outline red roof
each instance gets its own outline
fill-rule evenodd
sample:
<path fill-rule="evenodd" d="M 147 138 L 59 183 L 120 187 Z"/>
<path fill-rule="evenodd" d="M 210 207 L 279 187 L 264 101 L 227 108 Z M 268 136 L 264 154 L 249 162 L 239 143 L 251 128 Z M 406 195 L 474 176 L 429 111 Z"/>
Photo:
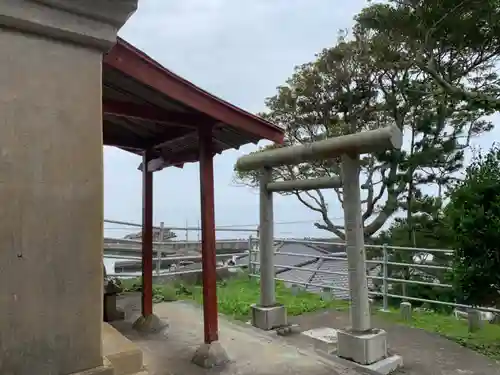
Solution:
<path fill-rule="evenodd" d="M 265 139 L 279 143 L 283 142 L 284 133 L 282 129 L 211 94 L 170 71 L 144 53 L 122 39 L 118 39 L 117 43 L 103 59 L 103 129 L 104 143 L 138 153 L 146 149 L 154 149 L 156 153 L 173 164 L 178 164 L 198 160 L 198 128 L 205 126 L 213 126 L 213 146 L 216 153 Z"/>

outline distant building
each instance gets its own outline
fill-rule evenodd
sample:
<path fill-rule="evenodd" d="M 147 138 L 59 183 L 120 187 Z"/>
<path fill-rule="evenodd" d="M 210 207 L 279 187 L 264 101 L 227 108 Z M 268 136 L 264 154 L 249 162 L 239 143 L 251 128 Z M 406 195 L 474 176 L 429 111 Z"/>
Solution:
<path fill-rule="evenodd" d="M 165 242 L 172 239 L 177 237 L 177 235 L 173 232 L 167 228 L 163 228 L 163 238 L 160 238 L 161 230 L 158 228 L 153 228 L 153 241 L 156 242 Z M 140 240 L 142 239 L 142 231 L 139 232 L 130 234 L 129 234 L 124 237 L 125 239 Z"/>

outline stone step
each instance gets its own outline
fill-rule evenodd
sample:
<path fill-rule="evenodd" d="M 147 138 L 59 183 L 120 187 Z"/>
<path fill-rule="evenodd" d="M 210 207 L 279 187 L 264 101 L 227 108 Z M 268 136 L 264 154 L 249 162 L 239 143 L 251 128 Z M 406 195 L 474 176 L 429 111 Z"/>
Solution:
<path fill-rule="evenodd" d="M 114 375 L 142 375 L 145 370 L 143 364 L 143 352 L 133 343 L 114 328 L 107 323 L 103 323 L 103 355 L 112 365 L 114 369 Z"/>

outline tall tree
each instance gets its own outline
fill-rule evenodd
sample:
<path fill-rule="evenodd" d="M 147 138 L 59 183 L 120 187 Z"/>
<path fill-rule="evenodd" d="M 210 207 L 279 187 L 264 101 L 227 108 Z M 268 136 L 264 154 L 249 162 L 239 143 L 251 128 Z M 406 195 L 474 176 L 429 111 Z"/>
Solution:
<path fill-rule="evenodd" d="M 479 155 L 467 170 L 466 178 L 453 189 L 450 196 L 450 202 L 446 208 L 447 218 L 453 233 L 455 251 L 453 272 L 457 290 L 465 303 L 476 305 L 500 307 L 500 205 L 500 148 L 496 147 L 485 155 Z"/>
<path fill-rule="evenodd" d="M 403 43 L 394 43 L 390 38 L 359 25 L 355 28 L 351 38 L 341 37 L 335 47 L 326 49 L 319 54 L 316 61 L 299 66 L 285 85 L 278 88 L 278 94 L 266 101 L 269 111 L 263 115 L 271 121 L 286 126 L 285 145 L 301 144 L 323 139 L 396 124 L 402 130 L 406 139 L 410 137 L 410 144 L 401 151 L 392 151 L 362 157 L 363 218 L 365 237 L 372 237 L 398 209 L 402 208 L 412 212 L 423 209 L 427 200 L 426 192 L 421 191 L 422 186 L 431 183 L 446 185 L 453 173 L 462 168 L 463 152 L 471 137 L 491 128 L 491 124 L 480 119 L 485 111 L 471 110 L 445 93 L 436 90 L 437 85 L 412 62 L 402 61 L 399 56 L 408 47 Z M 304 163 L 296 167 L 288 166 L 274 169 L 273 178 L 277 180 L 304 179 L 336 175 L 340 173 L 338 160 L 328 160 L 315 163 Z M 343 228 L 330 219 L 328 209 L 331 198 L 320 191 L 292 193 L 306 206 L 319 214 L 322 220 L 316 223 L 316 227 L 330 231 L 339 237 L 344 238 Z M 236 171 L 238 180 L 253 186 L 257 184 L 258 176 L 256 172 L 251 173 Z M 343 203 L 342 188 L 335 190 L 336 198 Z"/>
<path fill-rule="evenodd" d="M 498 80 L 490 80 L 487 85 L 476 79 L 476 75 L 483 75 L 493 70 L 500 54 L 500 0 L 390 0 L 383 4 L 376 4 L 364 9 L 358 17 L 358 22 L 365 27 L 392 38 L 396 43 L 403 43 L 406 47 L 400 55 L 400 60 L 413 62 L 445 91 L 455 98 L 489 110 L 500 110 L 500 89 Z"/>

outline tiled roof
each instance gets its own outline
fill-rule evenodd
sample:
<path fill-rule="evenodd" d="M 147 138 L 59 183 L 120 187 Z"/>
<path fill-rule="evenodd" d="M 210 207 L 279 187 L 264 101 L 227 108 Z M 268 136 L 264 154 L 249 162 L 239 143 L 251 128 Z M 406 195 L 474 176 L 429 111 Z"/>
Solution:
<path fill-rule="evenodd" d="M 335 298 L 342 299 L 349 299 L 348 270 L 348 265 L 344 244 L 335 244 L 320 246 L 297 243 L 285 243 L 276 248 L 275 263 L 278 267 L 276 267 L 276 277 L 284 281 L 287 286 L 294 284 L 298 284 L 301 288 L 314 293 L 320 293 L 324 287 L 328 287 L 332 288 L 332 293 Z M 248 256 L 244 256 L 237 260 L 237 264 L 248 264 Z M 330 256 L 345 259 L 321 259 L 322 256 Z M 306 254 L 311 256 L 298 256 L 283 254 L 280 253 Z M 368 280 L 368 286 L 371 290 L 374 286 L 372 280 Z M 377 266 L 368 265 L 368 271 Z M 286 267 L 299 267 L 300 269 L 291 269 Z M 314 285 L 300 285 L 301 283 L 306 284 L 316 284 Z M 326 274 L 320 271 L 326 271 Z M 376 270 L 372 270 L 371 274 Z"/>

